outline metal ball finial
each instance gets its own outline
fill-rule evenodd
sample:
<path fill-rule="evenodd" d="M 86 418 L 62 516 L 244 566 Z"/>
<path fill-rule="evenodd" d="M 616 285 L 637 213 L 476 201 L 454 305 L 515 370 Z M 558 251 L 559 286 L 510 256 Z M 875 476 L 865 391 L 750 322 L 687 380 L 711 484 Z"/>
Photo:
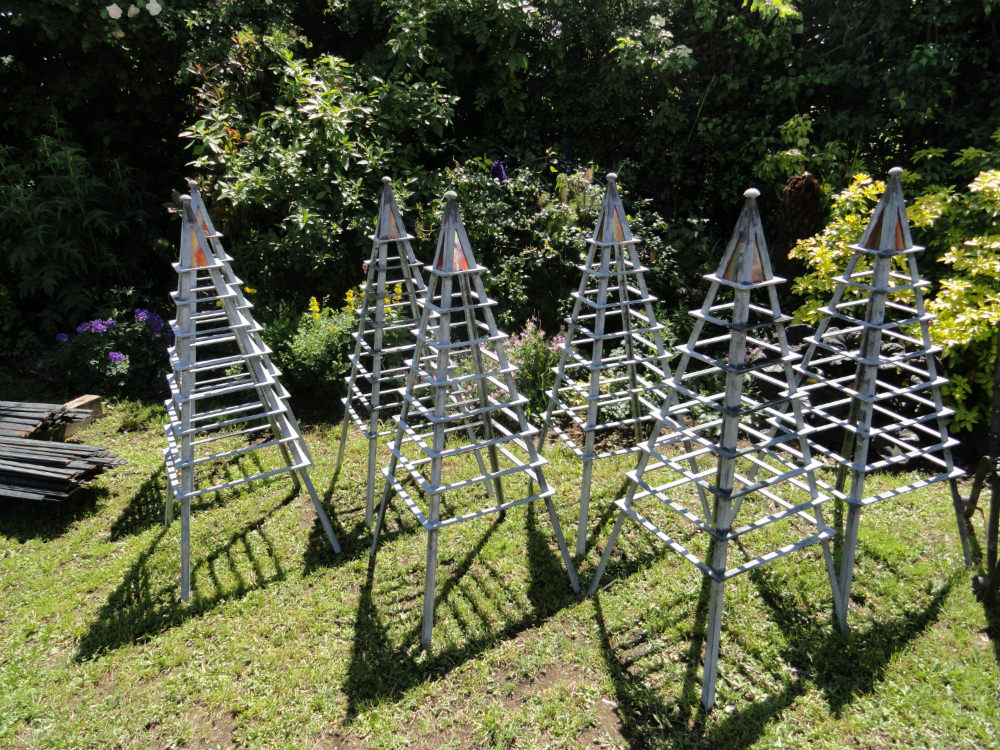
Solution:
<path fill-rule="evenodd" d="M 752 199 L 757 199 L 760 195 L 760 191 L 755 188 L 749 188 L 743 194 L 745 198 Z"/>
<path fill-rule="evenodd" d="M 457 198 L 457 193 L 452 190 L 448 190 L 444 195 L 444 199 L 447 201 L 455 201 Z"/>
<path fill-rule="evenodd" d="M 391 177 L 389 176 L 383 176 L 382 181 L 383 183 L 387 185 L 391 183 Z"/>
<path fill-rule="evenodd" d="M 894 176 L 898 177 L 902 175 L 904 171 L 902 167 L 897 166 L 890 169 L 889 172 L 890 176 Z"/>

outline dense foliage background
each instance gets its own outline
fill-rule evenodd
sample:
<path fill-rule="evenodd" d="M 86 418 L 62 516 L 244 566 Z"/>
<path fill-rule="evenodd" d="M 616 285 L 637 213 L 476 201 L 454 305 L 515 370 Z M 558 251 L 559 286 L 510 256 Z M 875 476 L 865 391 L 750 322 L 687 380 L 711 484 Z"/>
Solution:
<path fill-rule="evenodd" d="M 533 315 L 550 331 L 559 323 L 607 171 L 617 170 L 664 318 L 683 328 L 682 311 L 700 301 L 699 273 L 715 260 L 750 183 L 763 190 L 761 205 L 779 264 L 798 239 L 821 228 L 833 196 L 850 187 L 860 170 L 877 177 L 897 163 L 909 168 L 908 196 L 928 209 L 922 267 L 934 280 L 975 278 L 980 297 L 970 298 L 951 282 L 952 309 L 977 308 L 997 290 L 988 272 L 998 230 L 988 190 L 966 188 L 997 167 L 990 136 L 1000 125 L 995 83 L 1000 65 L 997 0 L 596 0 L 296 0 L 138 0 L 110 5 L 104 0 L 2 0 L 0 9 L 0 216 L 0 353 L 23 364 L 57 345 L 56 335 L 116 310 L 150 308 L 166 315 L 177 229 L 164 205 L 189 175 L 205 184 L 209 204 L 266 323 L 292 332 L 314 296 L 335 311 L 361 278 L 381 175 L 391 174 L 420 253 L 430 253 L 441 193 L 456 188 L 479 257 L 490 269 L 504 327 L 519 331 Z M 990 362 L 984 335 L 996 318 L 978 319 L 979 352 L 951 362 L 971 384 Z M 976 260 L 937 265 L 970 237 L 980 237 Z M 811 196 L 787 181 L 807 170 L 819 179 Z M 809 272 L 809 253 L 783 268 Z M 823 285 L 813 279 L 798 288 L 807 297 Z M 948 338 L 959 346 L 964 333 L 952 326 Z"/>

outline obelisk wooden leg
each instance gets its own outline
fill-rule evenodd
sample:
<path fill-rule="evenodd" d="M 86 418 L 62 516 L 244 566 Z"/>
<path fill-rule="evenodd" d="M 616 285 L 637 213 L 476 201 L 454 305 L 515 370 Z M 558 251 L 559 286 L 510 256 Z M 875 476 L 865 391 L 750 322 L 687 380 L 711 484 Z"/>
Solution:
<path fill-rule="evenodd" d="M 619 511 L 617 518 L 608 541 L 605 546 L 604 551 L 600 560 L 590 587 L 588 591 L 588 596 L 593 596 L 596 592 L 608 561 L 613 550 L 618 536 L 622 528 L 626 515 L 624 511 Z"/>
<path fill-rule="evenodd" d="M 168 527 L 172 524 L 173 516 L 173 505 L 175 500 L 171 483 L 168 476 L 166 481 L 164 519 L 164 526 Z"/>
<path fill-rule="evenodd" d="M 181 598 L 182 602 L 188 602 L 190 598 L 191 575 L 190 548 L 190 499 L 186 496 L 181 502 Z"/>
<path fill-rule="evenodd" d="M 704 667 L 701 701 L 706 710 L 712 709 L 715 701 L 717 670 L 720 649 L 721 629 L 724 605 L 724 581 L 712 579 L 707 625 Z M 720 574 L 725 571 L 727 562 L 728 542 L 715 539 L 713 541 L 712 569 Z"/>
<path fill-rule="evenodd" d="M 428 648 L 431 644 L 434 619 L 436 580 L 436 575 L 438 560 L 438 542 L 439 530 L 436 526 L 428 531 L 423 609 L 423 619 L 421 635 L 421 643 Z M 433 524 L 440 521 L 440 496 L 433 496 L 431 502 L 429 519 Z"/>
<path fill-rule="evenodd" d="M 586 544 L 589 525 L 589 506 L 591 491 L 593 460 L 583 460 L 582 472 L 576 542 L 576 553 L 578 557 L 583 557 L 586 552 Z M 593 432 L 588 432 L 585 450 L 593 451 Z"/>
<path fill-rule="evenodd" d="M 845 634 L 848 628 L 847 621 L 847 611 L 849 607 L 856 553 L 858 542 L 861 508 L 853 505 L 849 505 L 845 525 L 842 552 L 840 576 L 842 611 L 840 615 L 840 628 Z"/>

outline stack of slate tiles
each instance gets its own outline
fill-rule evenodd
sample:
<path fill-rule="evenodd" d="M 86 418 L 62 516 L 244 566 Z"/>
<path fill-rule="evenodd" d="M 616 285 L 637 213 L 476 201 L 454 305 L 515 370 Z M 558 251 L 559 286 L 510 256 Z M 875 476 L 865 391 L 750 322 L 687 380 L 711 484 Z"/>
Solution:
<path fill-rule="evenodd" d="M 64 405 L 6 401 L 0 401 L 0 437 L 17 437 L 26 438 L 53 431 L 64 425 L 84 421 L 92 417 L 92 412 L 87 409 L 70 408 Z"/>
<path fill-rule="evenodd" d="M 45 436 L 67 425 L 86 421 L 93 416 L 89 409 L 77 409 L 61 405 L 0 401 L 0 497 L 24 500 L 57 502 L 67 499 L 74 490 L 89 483 L 105 470 L 123 464 L 120 460 L 105 449 L 100 447 L 35 439 L 30 436 Z"/>

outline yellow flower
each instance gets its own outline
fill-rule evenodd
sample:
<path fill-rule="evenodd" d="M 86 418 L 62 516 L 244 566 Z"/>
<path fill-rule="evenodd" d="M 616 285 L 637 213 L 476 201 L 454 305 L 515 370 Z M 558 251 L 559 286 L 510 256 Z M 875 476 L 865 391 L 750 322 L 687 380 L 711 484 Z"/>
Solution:
<path fill-rule="evenodd" d="M 314 296 L 310 298 L 309 305 L 309 309 L 314 313 L 314 317 L 318 317 L 318 314 L 320 310 L 320 307 L 316 297 Z"/>
<path fill-rule="evenodd" d="M 258 291 L 257 290 L 248 286 L 244 286 L 244 292 L 248 294 L 254 294 Z"/>
<path fill-rule="evenodd" d="M 358 295 L 355 289 L 351 288 L 347 292 L 345 296 L 345 309 L 353 310 L 356 309 L 358 300 Z"/>

